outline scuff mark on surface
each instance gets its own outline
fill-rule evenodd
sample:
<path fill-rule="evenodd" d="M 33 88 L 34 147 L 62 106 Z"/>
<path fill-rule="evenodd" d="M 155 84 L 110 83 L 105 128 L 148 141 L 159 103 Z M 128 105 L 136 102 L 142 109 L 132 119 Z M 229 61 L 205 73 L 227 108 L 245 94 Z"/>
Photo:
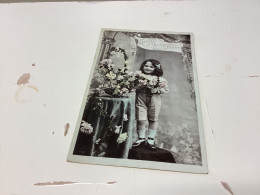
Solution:
<path fill-rule="evenodd" d="M 228 28 L 227 28 L 229 33 L 231 33 L 231 24 L 228 24 Z"/>
<path fill-rule="evenodd" d="M 24 98 L 26 97 L 21 97 L 21 93 L 28 88 L 30 88 L 37 92 L 38 92 L 38 88 L 35 86 L 29 84 L 29 83 L 25 83 L 27 84 L 22 85 L 21 84 L 15 93 L 15 97 L 14 97 L 16 101 L 16 102 L 21 103 L 31 102 L 33 100 L 31 99 L 26 98 L 28 99 Z"/>
<path fill-rule="evenodd" d="M 6 101 L 10 101 L 10 97 L 0 97 L 0 100 Z"/>
<path fill-rule="evenodd" d="M 44 103 L 45 110 L 47 108 L 46 104 Z"/>
<path fill-rule="evenodd" d="M 1 192 L 1 195 L 18 195 L 16 194 L 5 192 Z"/>
<path fill-rule="evenodd" d="M 113 182 L 108 182 L 106 183 L 110 185 L 113 184 L 117 184 L 117 182 L 115 181 L 111 181 Z"/>
<path fill-rule="evenodd" d="M 115 181 L 108 182 L 104 183 L 100 183 L 88 182 L 84 183 L 86 182 L 81 182 L 65 181 L 54 181 L 52 182 L 41 182 L 33 184 L 35 186 L 40 186 L 38 187 L 45 186 L 56 186 L 71 185 L 81 184 L 94 185 L 110 185 L 117 184 L 117 182 Z"/>
<path fill-rule="evenodd" d="M 16 102 L 21 103 L 31 102 L 33 100 L 29 98 L 30 99 L 23 97 L 21 97 L 21 93 L 27 89 L 27 88 L 32 89 L 37 92 L 38 92 L 38 88 L 35 86 L 30 84 L 29 81 L 30 77 L 30 73 L 25 73 L 21 76 L 20 76 L 17 82 L 17 85 L 20 87 L 16 90 L 15 94 L 14 99 L 15 97 Z"/>
<path fill-rule="evenodd" d="M 210 117 L 208 106 L 206 99 L 204 99 L 207 113 L 209 122 L 212 135 L 215 141 L 214 129 L 213 131 L 213 129 Z"/>
<path fill-rule="evenodd" d="M 65 126 L 64 136 L 66 136 L 70 127 L 70 124 L 68 122 Z"/>
<path fill-rule="evenodd" d="M 37 183 L 33 185 L 36 186 L 55 186 L 66 185 L 71 184 L 75 184 L 78 182 L 66 181 L 55 181 L 53 182 L 49 182 Z"/>
<path fill-rule="evenodd" d="M 216 77 L 219 78 L 217 77 L 221 78 L 224 76 L 220 75 L 206 75 L 202 77 L 205 77 L 203 78 L 213 77 L 214 78 Z"/>
<path fill-rule="evenodd" d="M 53 131 L 52 134 L 53 135 L 56 133 Z"/>
<path fill-rule="evenodd" d="M 38 88 L 37 87 L 32 85 L 28 85 L 28 88 L 30 88 L 36 91 L 37 92 L 38 92 Z"/>
<path fill-rule="evenodd" d="M 133 169 L 133 174 L 134 188 L 134 194 L 136 194 L 136 182 L 135 169 L 133 167 L 132 171 Z"/>
<path fill-rule="evenodd" d="M 96 186 L 95 192 L 97 193 L 99 189 L 99 187 L 101 186 L 97 185 Z"/>
<path fill-rule="evenodd" d="M 94 0 L 90 1 L 77 1 L 78 3 L 82 3 L 95 4 L 101 3 L 105 1 L 106 0 Z"/>
<path fill-rule="evenodd" d="M 230 75 L 232 76 L 222 75 L 206 75 L 202 77 L 207 78 L 256 78 L 260 77 L 260 75 L 232 75 L 234 76 Z"/>
<path fill-rule="evenodd" d="M 232 195 L 234 195 L 234 194 L 231 188 L 228 183 L 220 181 L 220 182 L 225 189 Z"/>
<path fill-rule="evenodd" d="M 33 63 L 32 66 L 35 66 L 35 63 Z"/>
<path fill-rule="evenodd" d="M 24 85 L 29 82 L 30 77 L 30 73 L 25 73 L 21 76 L 20 76 L 17 82 L 17 85 L 22 85 L 23 84 Z"/>
<path fill-rule="evenodd" d="M 31 99 L 25 99 L 20 97 L 20 93 L 23 91 L 27 88 L 28 83 L 24 85 L 20 85 L 16 92 L 15 93 L 15 97 L 14 97 L 16 101 L 16 102 L 21 103 L 31 102 Z"/>
<path fill-rule="evenodd" d="M 133 168 L 133 179 L 135 182 L 135 170 Z"/>
<path fill-rule="evenodd" d="M 225 67 L 225 72 L 228 72 L 226 73 L 231 72 L 232 68 L 233 67 L 229 64 L 226 64 Z"/>

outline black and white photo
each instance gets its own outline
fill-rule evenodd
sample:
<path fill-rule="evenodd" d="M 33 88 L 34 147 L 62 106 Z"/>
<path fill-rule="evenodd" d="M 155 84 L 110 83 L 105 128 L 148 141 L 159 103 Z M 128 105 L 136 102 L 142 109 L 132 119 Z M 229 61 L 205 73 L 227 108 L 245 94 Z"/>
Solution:
<path fill-rule="evenodd" d="M 192 33 L 173 33 L 169 32 L 102 29 L 94 61 L 76 126 L 67 161 L 93 164 L 119 166 L 166 170 L 201 173 L 207 173 L 207 165 L 200 102 L 194 47 L 194 38 Z"/>

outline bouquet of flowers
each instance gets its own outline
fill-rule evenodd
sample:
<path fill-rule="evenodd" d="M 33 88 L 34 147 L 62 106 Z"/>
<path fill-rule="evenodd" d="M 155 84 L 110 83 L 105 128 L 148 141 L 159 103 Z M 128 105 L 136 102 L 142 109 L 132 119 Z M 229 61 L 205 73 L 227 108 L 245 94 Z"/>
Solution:
<path fill-rule="evenodd" d="M 134 81 L 135 83 L 135 78 L 133 72 L 129 72 L 128 58 L 126 54 L 126 50 L 123 49 L 118 47 L 117 48 L 113 47 L 109 50 L 111 51 L 107 53 L 106 58 L 101 61 L 98 67 L 98 73 L 96 77 L 100 77 L 101 78 L 96 79 L 100 84 L 95 90 L 95 95 L 99 95 L 103 93 L 108 94 L 113 97 L 126 97 L 129 92 L 133 92 L 135 86 Z M 110 58 L 111 56 L 115 54 L 116 53 L 122 53 L 124 56 L 124 66 L 121 68 L 115 69 L 115 65 L 113 62 Z"/>
<path fill-rule="evenodd" d="M 140 71 L 136 71 L 134 74 L 136 80 L 135 84 L 135 88 L 137 89 L 148 88 L 150 91 L 150 93 L 167 93 L 169 92 L 168 83 L 165 79 L 155 76 L 151 75 L 147 75 L 143 73 Z"/>
<path fill-rule="evenodd" d="M 105 59 L 101 61 L 98 67 L 97 72 L 94 77 L 94 80 L 98 82 L 99 86 L 95 89 L 94 94 L 98 96 L 102 94 L 107 94 L 113 97 L 125 97 L 129 93 L 141 88 L 148 88 L 151 93 L 168 93 L 168 84 L 166 80 L 162 78 L 158 78 L 157 76 L 147 75 L 141 72 L 142 71 L 129 72 L 128 58 L 125 50 L 121 48 L 117 47 L 112 47 L 110 51 L 106 55 Z M 124 55 L 124 66 L 121 68 L 115 69 L 115 65 L 110 57 L 117 53 L 120 53 Z"/>

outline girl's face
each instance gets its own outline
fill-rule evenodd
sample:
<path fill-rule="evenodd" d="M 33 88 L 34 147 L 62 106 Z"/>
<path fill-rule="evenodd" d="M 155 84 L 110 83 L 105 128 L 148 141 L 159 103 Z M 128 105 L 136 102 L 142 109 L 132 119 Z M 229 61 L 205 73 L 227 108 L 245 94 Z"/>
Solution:
<path fill-rule="evenodd" d="M 144 73 L 148 74 L 152 74 L 155 69 L 155 68 L 152 64 L 152 63 L 148 61 L 148 63 L 147 61 L 143 68 L 144 72 Z"/>

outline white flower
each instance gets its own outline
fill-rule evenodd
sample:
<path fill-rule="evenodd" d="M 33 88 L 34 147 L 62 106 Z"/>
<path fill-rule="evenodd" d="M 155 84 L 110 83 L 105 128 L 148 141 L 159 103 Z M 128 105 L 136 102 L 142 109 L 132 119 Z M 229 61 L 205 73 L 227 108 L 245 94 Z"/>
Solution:
<path fill-rule="evenodd" d="M 87 123 L 86 121 L 82 120 L 80 127 L 80 131 L 88 135 L 92 133 L 93 131 L 93 126 L 92 128 L 91 124 Z"/>
<path fill-rule="evenodd" d="M 102 59 L 104 60 L 100 61 L 100 64 L 103 65 L 108 65 L 113 63 L 111 59 Z"/>
<path fill-rule="evenodd" d="M 191 153 L 193 150 L 190 148 L 185 148 L 184 151 L 188 153 Z"/>
<path fill-rule="evenodd" d="M 132 76 L 128 79 L 130 82 L 133 82 L 137 79 L 133 76 Z"/>
<path fill-rule="evenodd" d="M 158 81 L 155 77 L 152 81 L 152 84 L 155 86 L 158 82 Z"/>
<path fill-rule="evenodd" d="M 117 80 L 123 80 L 124 77 L 122 75 L 118 75 Z"/>
<path fill-rule="evenodd" d="M 105 88 L 109 87 L 109 84 L 107 83 L 105 83 L 103 87 Z"/>
<path fill-rule="evenodd" d="M 151 91 L 151 93 L 160 93 L 161 92 L 159 88 L 152 88 Z"/>
<path fill-rule="evenodd" d="M 127 121 L 128 119 L 128 118 L 127 114 L 124 114 L 123 117 L 123 121 Z"/>
<path fill-rule="evenodd" d="M 108 64 L 108 68 L 110 69 L 114 68 L 115 65 L 113 64 Z"/>
<path fill-rule="evenodd" d="M 124 142 L 127 138 L 128 137 L 127 133 L 122 133 L 124 134 L 120 134 L 120 135 L 117 140 L 117 141 L 119 144 Z"/>
<path fill-rule="evenodd" d="M 147 80 L 139 80 L 139 83 L 142 85 L 147 85 Z"/>
<path fill-rule="evenodd" d="M 194 142 L 193 138 L 189 138 L 187 139 L 188 143 L 192 144 Z"/>
<path fill-rule="evenodd" d="M 100 138 L 96 140 L 95 143 L 96 144 L 100 144 L 98 143 L 102 140 Z"/>
<path fill-rule="evenodd" d="M 129 85 L 131 83 L 129 81 L 125 81 L 124 83 L 125 85 Z"/>
<path fill-rule="evenodd" d="M 110 79 L 115 79 L 116 78 L 116 74 L 112 73 L 114 72 L 110 72 L 106 74 L 106 77 Z"/>
<path fill-rule="evenodd" d="M 128 89 L 124 87 L 124 88 L 121 89 L 122 93 L 130 91 Z"/>
<path fill-rule="evenodd" d="M 181 141 L 178 143 L 182 144 L 186 144 L 187 143 L 183 140 L 179 140 Z"/>
<path fill-rule="evenodd" d="M 149 85 L 153 86 L 154 81 L 153 83 L 152 79 L 150 82 L 149 80 Z"/>
<path fill-rule="evenodd" d="M 178 149 L 174 146 L 171 148 L 171 152 L 172 151 L 176 153 L 178 153 Z"/>
<path fill-rule="evenodd" d="M 134 75 L 138 76 L 142 74 L 142 72 L 140 71 L 136 71 L 135 70 Z"/>
<path fill-rule="evenodd" d="M 160 87 L 167 87 L 168 86 L 166 81 L 162 81 L 159 83 Z"/>
<path fill-rule="evenodd" d="M 115 131 L 113 131 L 117 134 L 119 134 L 121 127 L 122 126 L 115 126 Z"/>
<path fill-rule="evenodd" d="M 159 148 L 163 148 L 164 144 L 165 143 L 161 143 L 159 147 Z"/>

